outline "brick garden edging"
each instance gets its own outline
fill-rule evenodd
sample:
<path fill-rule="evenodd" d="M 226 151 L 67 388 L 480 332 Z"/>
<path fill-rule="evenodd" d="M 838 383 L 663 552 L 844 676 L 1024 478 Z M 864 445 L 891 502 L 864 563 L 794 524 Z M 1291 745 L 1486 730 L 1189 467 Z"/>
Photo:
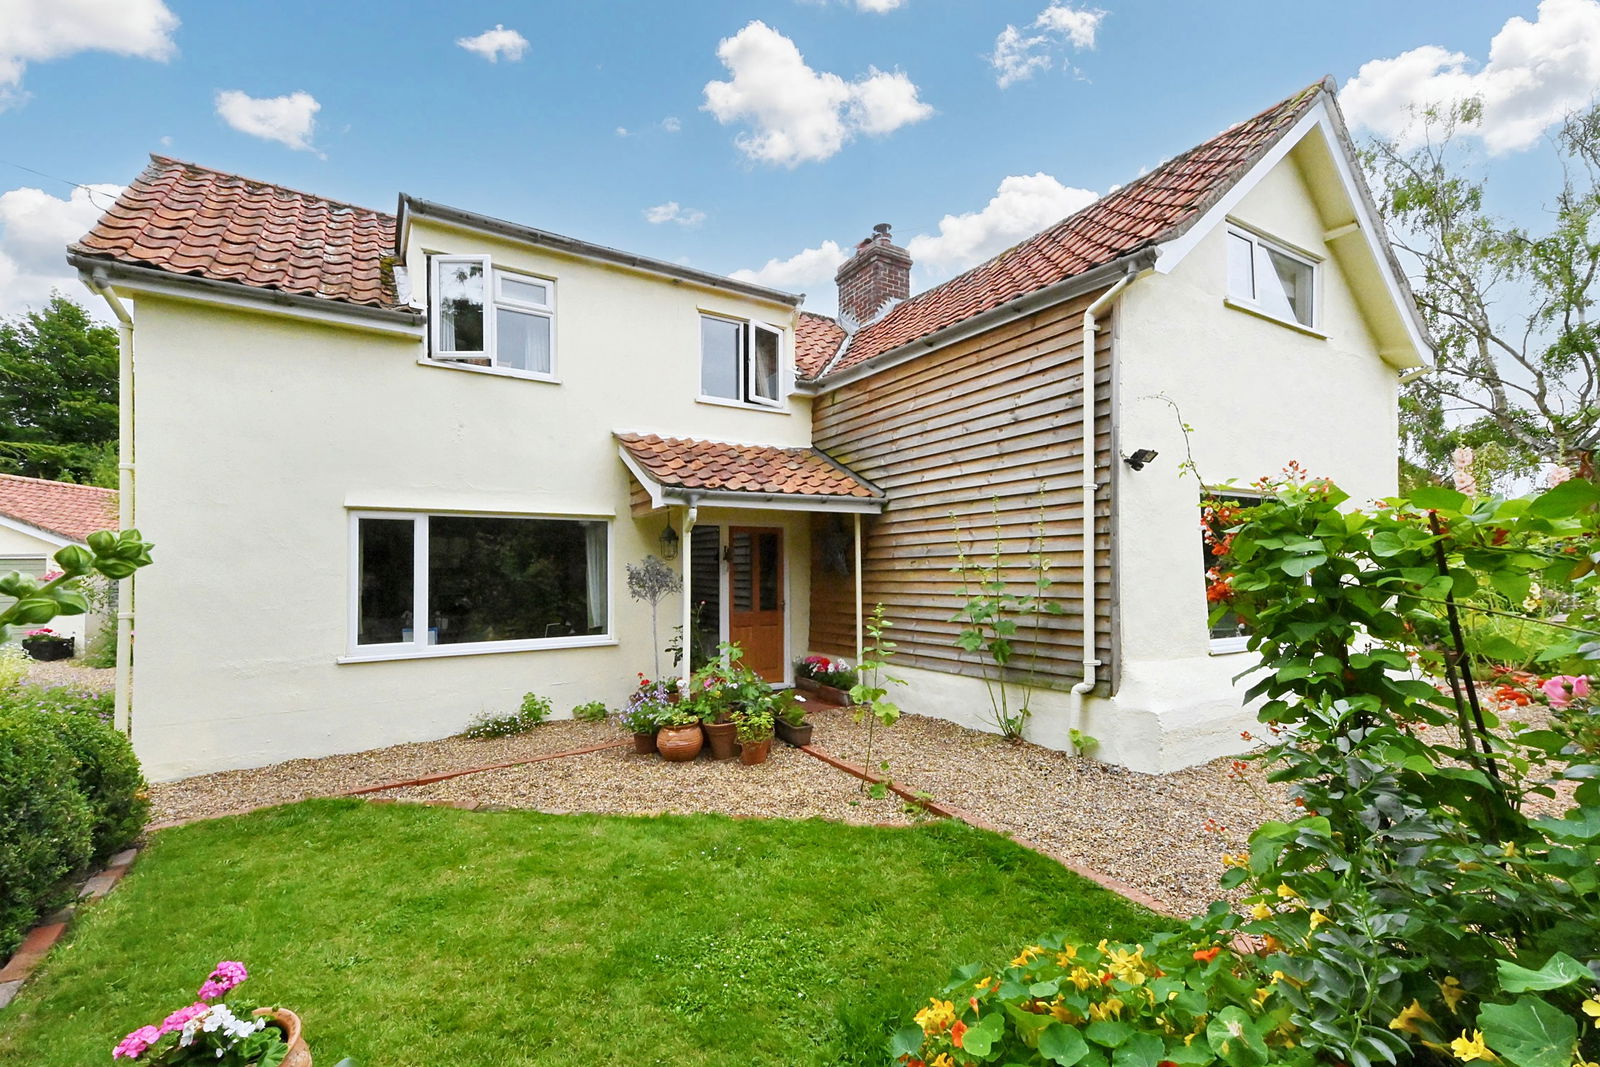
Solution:
<path fill-rule="evenodd" d="M 88 878 L 81 886 L 75 902 L 55 911 L 30 930 L 17 950 L 0 970 L 0 1008 L 6 1007 L 49 952 L 65 933 L 79 906 L 101 900 L 118 884 L 134 862 L 138 849 L 131 848 L 111 856 L 106 868 Z"/>
<path fill-rule="evenodd" d="M 1046 847 L 953 806 L 935 801 L 831 755 L 813 745 L 798 746 L 801 751 L 837 769 L 869 783 L 884 784 L 899 797 L 936 816 L 953 819 L 1005 837 L 1017 844 L 1054 861 L 1076 874 L 1093 882 L 1108 890 L 1162 915 L 1174 915 L 1166 906 L 1147 893 L 1126 883 L 1086 867 L 1052 851 Z"/>

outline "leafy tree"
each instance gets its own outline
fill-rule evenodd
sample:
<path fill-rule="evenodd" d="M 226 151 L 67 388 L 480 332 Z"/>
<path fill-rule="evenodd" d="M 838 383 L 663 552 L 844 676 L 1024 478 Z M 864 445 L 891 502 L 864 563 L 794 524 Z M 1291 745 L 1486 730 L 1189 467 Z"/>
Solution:
<path fill-rule="evenodd" d="M 57 292 L 44 307 L 0 321 L 0 471 L 37 477 L 114 486 L 116 441 L 118 429 L 118 340 L 115 329 L 94 323 L 81 306 Z"/>
<path fill-rule="evenodd" d="M 1546 222 L 1533 228 L 1511 224 L 1487 209 L 1487 179 L 1475 169 L 1457 133 L 1481 123 L 1482 101 L 1422 112 L 1422 142 L 1417 148 L 1379 139 L 1369 143 L 1366 154 L 1394 245 L 1402 252 L 1421 311 L 1438 345 L 1437 370 L 1412 381 L 1403 392 L 1401 422 L 1406 460 L 1437 477 L 1449 471 L 1451 451 L 1463 446 L 1474 448 L 1478 478 L 1487 485 L 1536 471 L 1543 464 L 1579 467 L 1581 451 L 1600 427 L 1600 355 L 1592 312 L 1600 269 L 1600 104 L 1568 117 L 1554 141 L 1563 179 L 1546 206 Z"/>

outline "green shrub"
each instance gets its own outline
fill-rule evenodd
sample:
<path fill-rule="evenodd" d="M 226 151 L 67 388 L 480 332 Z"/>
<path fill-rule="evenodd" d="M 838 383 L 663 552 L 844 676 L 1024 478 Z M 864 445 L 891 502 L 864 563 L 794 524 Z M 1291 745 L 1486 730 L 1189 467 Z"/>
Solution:
<path fill-rule="evenodd" d="M 54 724 L 63 742 L 77 761 L 76 781 L 89 806 L 93 821 L 92 832 L 93 859 L 99 861 L 126 847 L 139 835 L 149 814 L 150 807 L 146 786 L 138 760 L 129 741 L 96 714 L 69 714 L 61 714 Z"/>
<path fill-rule="evenodd" d="M 29 667 L 29 658 L 17 645 L 0 647 L 0 694 L 7 693 L 21 685 L 27 676 Z"/>
<path fill-rule="evenodd" d="M 573 709 L 572 716 L 575 720 L 585 722 L 602 722 L 608 717 L 608 710 L 605 704 L 599 701 L 592 701 L 579 705 Z"/>
<path fill-rule="evenodd" d="M 62 896 L 63 880 L 86 864 L 93 852 L 93 814 L 74 777 L 75 761 L 56 724 L 41 714 L 0 707 L 0 959 L 11 953 L 38 915 Z"/>
<path fill-rule="evenodd" d="M 510 715 L 492 716 L 485 713 L 476 718 L 459 736 L 468 739 L 486 739 L 510 736 L 525 733 L 548 719 L 553 709 L 549 700 L 532 693 L 524 695 L 519 711 Z"/>
<path fill-rule="evenodd" d="M 81 666 L 99 669 L 110 669 L 116 666 L 117 642 L 116 628 L 114 624 L 103 625 L 88 643 L 84 654 L 79 661 Z"/>

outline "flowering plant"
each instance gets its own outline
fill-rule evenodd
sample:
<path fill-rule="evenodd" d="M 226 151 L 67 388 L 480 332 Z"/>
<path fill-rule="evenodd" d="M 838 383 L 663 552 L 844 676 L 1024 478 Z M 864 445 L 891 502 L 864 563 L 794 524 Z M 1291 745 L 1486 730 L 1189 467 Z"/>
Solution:
<path fill-rule="evenodd" d="M 72 639 L 63 635 L 61 635 L 46 626 L 25 632 L 24 639 L 30 641 L 46 643 L 63 643 Z"/>
<path fill-rule="evenodd" d="M 640 685 L 628 699 L 618 717 L 620 723 L 629 733 L 640 734 L 652 733 L 663 724 L 663 720 L 671 711 L 678 689 L 678 679 L 674 678 L 669 681 L 651 681 L 640 673 Z"/>
<path fill-rule="evenodd" d="M 197 1000 L 168 1014 L 160 1025 L 144 1025 L 127 1034 L 112 1050 L 112 1059 L 138 1059 L 150 1064 L 171 1065 L 205 1062 L 232 1067 L 277 1067 L 288 1051 L 282 1032 L 257 1015 L 253 1016 L 249 1005 L 221 1000 L 249 976 L 244 964 L 236 961 L 221 961 L 197 990 Z"/>
<path fill-rule="evenodd" d="M 795 663 L 795 673 L 797 677 L 812 679 L 819 684 L 848 691 L 857 682 L 857 673 L 845 659 L 833 659 L 819 655 L 811 655 L 798 659 Z"/>

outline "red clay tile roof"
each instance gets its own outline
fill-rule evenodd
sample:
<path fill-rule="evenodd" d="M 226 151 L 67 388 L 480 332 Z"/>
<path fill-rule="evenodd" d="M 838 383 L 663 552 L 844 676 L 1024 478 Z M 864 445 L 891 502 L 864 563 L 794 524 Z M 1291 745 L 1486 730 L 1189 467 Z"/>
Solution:
<path fill-rule="evenodd" d="M 848 496 L 869 500 L 882 499 L 881 492 L 813 448 L 788 448 L 622 433 L 615 435 L 629 454 L 652 479 L 669 488 L 808 496 Z"/>
<path fill-rule="evenodd" d="M 0 515 L 78 542 L 82 541 L 93 531 L 118 529 L 118 493 L 111 489 L 4 474 L 0 474 Z"/>
<path fill-rule="evenodd" d="M 175 273 L 363 305 L 394 307 L 397 302 L 389 261 L 395 242 L 395 216 L 153 155 L 149 166 L 118 198 L 87 235 L 71 247 L 74 252 Z"/>
<path fill-rule="evenodd" d="M 827 363 L 836 353 L 845 336 L 845 332 L 835 319 L 802 310 L 798 316 L 796 328 L 796 365 L 799 375 L 804 378 L 815 378 Z"/>
<path fill-rule="evenodd" d="M 823 377 L 857 365 L 870 358 L 1029 293 L 1064 280 L 1171 237 L 1178 228 L 1198 218 L 1311 107 L 1326 83 L 1317 83 L 1154 169 L 1149 173 L 973 269 L 896 305 L 885 317 L 856 332 L 839 358 L 824 370 Z"/>

